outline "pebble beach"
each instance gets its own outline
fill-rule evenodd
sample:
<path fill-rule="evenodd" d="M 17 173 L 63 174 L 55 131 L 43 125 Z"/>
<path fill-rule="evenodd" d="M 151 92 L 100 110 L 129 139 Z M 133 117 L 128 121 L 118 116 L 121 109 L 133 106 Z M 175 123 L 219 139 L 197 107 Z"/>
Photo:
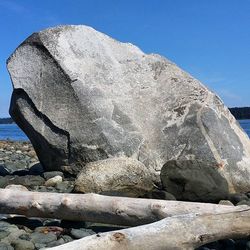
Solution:
<path fill-rule="evenodd" d="M 68 221 L 56 219 L 34 218 L 27 218 L 23 216 L 0 214 L 0 250 L 18 250 L 41 249 L 56 246 L 94 234 L 123 228 L 125 227 L 97 223 Z M 20 142 L 16 141 L 2 140 L 0 143 L 0 188 L 8 188 L 44 192 L 69 193 L 74 192 L 74 176 L 67 176 L 62 172 L 58 171 L 44 172 L 43 168 L 39 162 L 35 152 L 30 142 Z M 199 250 L 219 249 L 224 250 L 239 249 L 250 249 L 250 237 L 243 239 L 227 239 L 214 242 L 199 248 Z M 236 194 L 228 200 L 219 201 L 221 204 L 234 206 L 235 205 L 250 205 L 250 193 L 244 194 Z"/>
<path fill-rule="evenodd" d="M 23 216 L 11 215 L 6 215 L 2 214 L 0 217 L 0 250 L 9 250 L 13 249 L 22 250 L 38 249 L 60 245 L 80 238 L 100 232 L 109 231 L 121 227 L 117 227 L 93 223 L 68 221 L 53 219 L 27 218 Z M 31 191 L 48 192 L 69 193 L 73 191 L 74 181 L 73 177 L 65 176 L 62 172 L 56 171 L 48 172 L 44 172 L 42 167 L 30 142 L 0 141 L 0 188 L 13 188 L 23 190 L 27 189 Z"/>

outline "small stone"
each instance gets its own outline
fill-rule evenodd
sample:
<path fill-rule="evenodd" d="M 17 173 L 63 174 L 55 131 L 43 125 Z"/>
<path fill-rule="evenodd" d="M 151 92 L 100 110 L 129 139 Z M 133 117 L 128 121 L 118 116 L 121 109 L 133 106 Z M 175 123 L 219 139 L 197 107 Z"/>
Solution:
<path fill-rule="evenodd" d="M 31 187 L 37 186 L 41 186 L 43 185 L 45 181 L 41 176 L 29 175 L 27 176 L 15 176 L 8 182 L 11 184 L 18 184 L 23 185 L 30 188 Z"/>
<path fill-rule="evenodd" d="M 28 191 L 28 190 L 25 186 L 12 184 L 10 185 L 8 185 L 4 188 L 7 189 L 8 189 L 20 191 Z"/>
<path fill-rule="evenodd" d="M 35 243 L 35 248 L 38 249 L 42 249 L 46 247 L 46 244 Z"/>
<path fill-rule="evenodd" d="M 26 233 L 25 232 L 24 230 L 14 229 L 8 236 L 1 241 L 2 242 L 9 244 L 10 242 L 10 244 L 14 243 L 18 238 L 19 240 L 19 236 Z"/>
<path fill-rule="evenodd" d="M 239 202 L 235 205 L 237 206 L 244 205 L 250 206 L 250 200 L 243 200 Z"/>
<path fill-rule="evenodd" d="M 36 152 L 33 150 L 29 150 L 31 151 L 27 152 L 27 155 L 31 157 L 36 157 Z"/>
<path fill-rule="evenodd" d="M 74 188 L 74 184 L 72 182 L 66 181 L 62 181 L 64 182 L 58 183 L 56 184 L 56 188 L 59 192 L 64 193 L 70 193 L 72 192 Z"/>
<path fill-rule="evenodd" d="M 46 187 L 47 192 L 57 192 L 56 188 L 51 186 L 47 186 L 49 187 Z"/>
<path fill-rule="evenodd" d="M 61 235 L 60 238 L 62 238 L 66 244 L 67 243 L 73 241 L 73 239 L 68 235 Z"/>
<path fill-rule="evenodd" d="M 35 247 L 33 243 L 29 241 L 25 240 L 23 240 L 19 239 L 15 241 L 14 244 L 15 250 L 31 250 L 35 249 Z"/>
<path fill-rule="evenodd" d="M 54 187 L 50 187 L 40 186 L 36 186 L 35 188 L 34 186 L 34 191 L 41 192 L 57 192 L 56 188 Z"/>
<path fill-rule="evenodd" d="M 14 248 L 10 245 L 6 243 L 2 243 L 1 241 L 0 246 L 0 250 L 14 250 Z"/>
<path fill-rule="evenodd" d="M 19 231 L 18 227 L 15 225 L 13 225 L 9 223 L 4 221 L 0 221 L 0 239 L 1 241 L 6 239 L 7 238 L 8 238 L 11 233 Z M 8 243 L 7 241 L 6 243 Z"/>
<path fill-rule="evenodd" d="M 221 205 L 223 205 L 234 206 L 234 205 L 231 201 L 227 200 L 220 200 L 218 204 Z"/>
<path fill-rule="evenodd" d="M 61 171 L 50 171 L 48 172 L 44 172 L 43 175 L 46 180 L 50 179 L 56 176 L 61 176 L 63 179 L 64 175 Z"/>
<path fill-rule="evenodd" d="M 0 176 L 0 188 L 5 188 L 8 184 L 8 179 L 6 177 Z"/>
<path fill-rule="evenodd" d="M 30 163 L 34 163 L 37 162 L 37 158 L 31 158 L 30 161 Z"/>
<path fill-rule="evenodd" d="M 28 167 L 25 164 L 19 161 L 14 161 L 16 162 L 10 161 L 6 161 L 5 163 L 5 167 L 11 174 L 15 172 L 16 171 L 20 170 L 24 170 Z"/>
<path fill-rule="evenodd" d="M 43 186 L 36 186 L 35 188 L 34 186 L 34 191 L 41 192 L 47 192 L 47 188 Z"/>
<path fill-rule="evenodd" d="M 73 238 L 78 239 L 88 236 L 96 234 L 93 230 L 89 229 L 82 228 L 80 229 L 72 229 L 70 233 L 70 234 Z"/>
<path fill-rule="evenodd" d="M 56 176 L 47 180 L 44 185 L 48 187 L 50 186 L 53 187 L 57 185 L 57 184 L 62 182 L 62 177 L 58 175 L 59 176 Z"/>
<path fill-rule="evenodd" d="M 9 231 L 4 231 L 0 230 L 0 240 L 1 240 L 7 237 L 10 233 Z"/>
<path fill-rule="evenodd" d="M 45 245 L 49 243 L 57 240 L 57 236 L 53 233 L 50 232 L 46 234 L 37 232 L 35 232 L 30 235 L 31 239 L 31 240 L 35 245 L 38 244 L 45 244 Z"/>
<path fill-rule="evenodd" d="M 19 239 L 23 240 L 30 241 L 30 235 L 28 234 L 23 234 L 19 236 Z"/>
<path fill-rule="evenodd" d="M 25 151 L 29 150 L 29 146 L 28 145 L 24 145 L 23 147 L 23 151 Z"/>
<path fill-rule="evenodd" d="M 72 166 L 64 165 L 66 166 L 62 166 L 61 169 L 62 171 L 67 173 L 70 174 L 75 174 L 74 171 L 73 167 Z"/>
<path fill-rule="evenodd" d="M 64 244 L 65 242 L 63 238 L 60 238 L 59 240 L 52 242 L 48 244 L 47 243 L 47 247 L 52 247 Z"/>
<path fill-rule="evenodd" d="M 4 230 L 5 231 L 10 229 L 10 228 L 14 229 L 12 228 L 17 229 L 19 228 L 15 225 L 13 225 L 9 223 L 4 221 L 0 221 L 0 230 Z"/>
<path fill-rule="evenodd" d="M 234 193 L 236 194 L 229 194 L 228 199 L 229 200 L 234 204 L 240 203 L 239 202 L 244 200 L 248 200 L 248 199 L 247 195 L 239 193 Z"/>

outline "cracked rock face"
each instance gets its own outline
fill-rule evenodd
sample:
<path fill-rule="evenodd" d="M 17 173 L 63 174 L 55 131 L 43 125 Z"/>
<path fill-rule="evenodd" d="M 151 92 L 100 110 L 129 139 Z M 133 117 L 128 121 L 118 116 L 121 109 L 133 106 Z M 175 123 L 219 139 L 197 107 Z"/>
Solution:
<path fill-rule="evenodd" d="M 72 172 L 77 173 L 86 163 L 113 157 L 119 157 L 123 156 L 135 158 L 141 162 L 153 173 L 159 176 L 161 168 L 170 160 L 201 160 L 205 162 L 216 162 L 212 167 L 227 181 L 229 192 L 250 190 L 250 140 L 224 105 L 221 100 L 198 81 L 171 62 L 159 55 L 143 53 L 140 49 L 128 43 L 121 43 L 89 27 L 83 26 L 61 26 L 35 33 L 23 42 L 8 60 L 8 67 L 14 87 L 10 110 L 11 116 L 29 137 L 42 163 L 47 170 L 58 170 L 65 166 L 70 166 Z"/>

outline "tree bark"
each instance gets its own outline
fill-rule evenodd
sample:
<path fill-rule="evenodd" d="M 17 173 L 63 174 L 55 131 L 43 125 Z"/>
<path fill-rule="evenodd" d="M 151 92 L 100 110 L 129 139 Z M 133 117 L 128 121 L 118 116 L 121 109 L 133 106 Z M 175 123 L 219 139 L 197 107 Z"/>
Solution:
<path fill-rule="evenodd" d="M 207 243 L 226 238 L 231 238 L 244 237 L 250 235 L 250 208 L 238 207 L 234 207 L 234 211 L 228 212 L 220 212 L 216 211 L 209 214 L 195 214 L 195 213 L 169 217 L 151 224 L 115 231 L 95 235 L 91 236 L 49 249 L 54 250 L 107 250 L 143 250 L 147 249 L 152 250 L 189 250 L 194 249 Z"/>
<path fill-rule="evenodd" d="M 22 191 L 7 189 L 0 189 L 0 214 L 15 214 L 24 215 L 27 217 L 34 217 L 55 218 L 76 221 L 84 221 L 105 223 L 117 225 L 136 226 L 151 223 L 157 221 L 166 217 L 170 217 L 176 215 L 194 213 L 202 213 L 227 212 L 234 211 L 235 207 L 214 204 L 159 200 L 106 196 L 94 194 L 65 194 L 38 192 Z"/>

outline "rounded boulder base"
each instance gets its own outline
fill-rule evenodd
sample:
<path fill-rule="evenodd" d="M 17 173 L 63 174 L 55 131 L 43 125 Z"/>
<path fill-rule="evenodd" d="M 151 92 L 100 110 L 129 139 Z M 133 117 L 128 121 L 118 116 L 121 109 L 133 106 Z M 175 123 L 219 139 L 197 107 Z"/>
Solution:
<path fill-rule="evenodd" d="M 113 195 L 133 197 L 137 197 L 142 196 L 146 193 L 152 191 L 154 186 L 153 184 L 152 175 L 148 169 L 140 162 L 136 160 L 131 158 L 122 157 L 120 158 L 111 158 L 104 160 L 94 162 L 87 164 L 78 176 L 75 182 L 75 191 L 85 193 L 91 193 L 89 192 L 104 194 L 109 195 Z"/>
<path fill-rule="evenodd" d="M 197 201 L 204 202 L 218 202 L 228 197 L 228 186 L 227 182 L 223 176 L 219 174 L 218 170 L 216 168 L 216 163 L 209 163 L 197 160 L 172 160 L 165 163 L 163 167 L 160 175 L 162 183 L 164 189 L 169 192 L 175 196 L 177 200 Z"/>

